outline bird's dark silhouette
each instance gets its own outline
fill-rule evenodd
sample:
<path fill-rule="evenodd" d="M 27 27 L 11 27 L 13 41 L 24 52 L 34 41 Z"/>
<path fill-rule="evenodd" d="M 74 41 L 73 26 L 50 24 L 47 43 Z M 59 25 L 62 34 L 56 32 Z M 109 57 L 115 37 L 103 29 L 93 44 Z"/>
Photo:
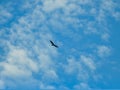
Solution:
<path fill-rule="evenodd" d="M 53 43 L 54 42 L 50 40 L 51 45 L 57 48 L 59 47 L 57 45 Z"/>

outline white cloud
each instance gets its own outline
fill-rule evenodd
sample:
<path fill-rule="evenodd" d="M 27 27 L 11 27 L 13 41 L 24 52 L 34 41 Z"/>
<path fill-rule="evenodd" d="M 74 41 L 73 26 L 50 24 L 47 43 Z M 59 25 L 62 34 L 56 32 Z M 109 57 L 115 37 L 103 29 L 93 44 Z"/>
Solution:
<path fill-rule="evenodd" d="M 49 82 L 54 82 L 63 77 L 58 75 L 57 71 L 58 63 L 59 53 L 57 49 L 53 48 L 51 48 L 49 43 L 49 39 L 54 39 L 58 38 L 59 39 L 56 34 L 61 35 L 66 38 L 66 42 L 68 38 L 70 38 L 74 41 L 76 40 L 76 36 L 80 44 L 80 42 L 85 38 L 81 38 L 83 33 L 93 33 L 97 35 L 98 37 L 100 36 L 103 40 L 107 41 L 108 40 L 110 36 L 109 35 L 105 30 L 105 25 L 107 29 L 107 26 L 105 17 L 107 16 L 105 12 L 113 13 L 112 8 L 114 8 L 113 4 L 110 0 L 110 3 L 105 1 L 105 2 L 100 3 L 100 7 L 96 7 L 100 10 L 97 10 L 94 6 L 94 1 L 90 0 L 56 0 L 37 0 L 34 2 L 30 3 L 26 1 L 22 8 L 25 9 L 31 8 L 25 15 L 18 18 L 17 22 L 13 22 L 8 30 L 10 31 L 9 40 L 7 41 L 11 44 L 6 45 L 10 50 L 4 62 L 0 62 L 0 71 L 3 78 L 4 79 L 7 77 L 11 78 L 15 80 L 17 78 L 26 78 L 29 80 L 31 77 L 34 81 L 35 78 L 33 74 L 41 75 L 39 79 L 42 83 L 40 84 L 40 88 L 51 89 L 55 89 L 55 87 L 51 85 L 49 85 Z M 93 58 L 86 55 L 81 55 L 80 58 L 71 58 L 67 59 L 67 64 L 63 63 L 63 67 L 65 71 L 65 72 L 68 76 L 75 75 L 76 79 L 80 81 L 87 81 L 92 73 L 93 72 L 89 72 L 89 70 L 93 71 L 97 69 L 95 62 Z M 110 54 L 110 50 L 111 51 L 109 47 L 102 45 L 104 46 L 98 46 L 97 49 L 98 56 L 103 57 Z M 5 13 L 0 17 L 3 19 L 2 23 L 3 22 L 8 22 L 3 20 L 5 15 L 6 20 L 11 18 L 12 17 L 11 13 L 7 10 L 3 9 L 1 12 Z M 76 88 L 81 88 L 85 89 L 90 87 L 85 83 L 81 83 L 79 86 L 79 84 L 74 87 Z M 69 52 L 68 51 L 69 47 L 69 43 L 68 42 L 67 55 L 65 52 L 65 58 L 69 56 Z M 117 13 L 113 15 L 116 17 L 119 17 L 119 13 Z M 76 48 L 72 51 L 75 52 L 80 52 Z M 61 11 L 62 13 L 59 12 L 58 9 L 62 9 Z M 5 80 L 4 85 L 8 82 Z M 85 6 L 90 7 L 86 9 Z M 63 52 L 65 51 L 62 48 Z M 5 29 L 3 28 L 3 30 L 7 30 Z M 42 2 L 42 4 L 39 3 Z M 84 36 L 87 37 L 87 35 Z M 102 24 L 103 26 L 100 25 Z M 90 42 L 93 43 L 95 42 Z"/>
<path fill-rule="evenodd" d="M 110 0 L 106 1 L 102 0 L 102 9 L 107 11 L 111 13 L 114 9 L 115 7 L 115 2 L 114 4 L 113 0 Z"/>
<path fill-rule="evenodd" d="M 85 14 L 86 13 L 84 7 L 83 9 L 80 5 L 76 5 L 76 3 L 72 3 L 68 4 L 65 8 L 64 6 L 64 12 L 66 16 L 70 16 L 69 15 L 73 16 L 77 16 L 79 14 Z M 66 18 L 67 20 L 67 17 Z M 71 19 L 72 19 L 72 18 L 71 17 Z"/>
<path fill-rule="evenodd" d="M 5 77 L 16 78 L 26 78 L 31 77 L 33 71 L 34 72 L 38 72 L 38 68 L 37 63 L 33 61 L 27 56 L 26 52 L 22 49 L 20 49 L 15 47 L 13 48 L 13 47 L 9 49 L 11 49 L 9 53 L 6 61 L 1 63 L 0 62 L 0 67 L 1 67 L 3 68 L 1 72 L 1 75 Z"/>
<path fill-rule="evenodd" d="M 83 83 L 78 84 L 80 85 L 76 85 L 75 84 L 74 89 L 81 90 L 79 89 L 84 90 L 91 90 L 91 89 L 87 83 L 81 82 Z"/>
<path fill-rule="evenodd" d="M 66 1 L 68 0 L 45 0 L 43 3 L 43 10 L 45 10 L 47 12 L 53 11 L 57 9 L 62 8 L 65 6 L 66 6 Z"/>
<path fill-rule="evenodd" d="M 49 39 L 53 38 L 52 37 L 51 33 L 49 33 L 49 29 L 45 26 L 43 25 L 44 19 L 45 21 L 44 15 L 40 10 L 39 12 L 40 7 L 36 7 L 33 11 L 34 12 L 30 12 L 25 16 L 23 16 L 18 19 L 18 22 L 16 22 L 12 24 L 10 29 L 9 29 L 11 34 L 9 35 L 9 39 L 8 41 L 6 40 L 8 42 L 6 45 L 9 49 L 8 53 L 7 54 L 6 60 L 2 62 L 0 62 L 0 69 L 1 75 L 5 82 L 5 85 L 10 81 L 6 79 L 9 78 L 13 80 L 13 81 L 10 82 L 14 82 L 14 80 L 17 82 L 24 80 L 28 80 L 32 79 L 33 82 L 36 78 L 34 78 L 34 74 L 40 75 L 39 74 L 39 73 L 41 74 L 40 78 L 43 82 L 45 78 L 50 80 L 47 81 L 55 80 L 59 78 L 58 77 L 56 71 L 54 67 L 54 60 L 51 60 L 56 58 L 58 53 L 57 50 L 58 49 L 52 48 L 50 46 Z M 15 85 L 18 83 L 14 83 Z M 42 25 L 42 27 L 39 26 Z M 33 14 L 28 14 L 31 13 Z M 22 82 L 25 83 L 27 82 Z"/>
<path fill-rule="evenodd" d="M 113 14 L 113 18 L 114 16 L 116 20 L 119 21 L 120 19 L 120 12 L 114 12 Z"/>
<path fill-rule="evenodd" d="M 87 25 L 87 27 L 84 31 L 85 34 L 92 34 L 90 33 L 94 34 L 92 33 L 97 34 L 100 32 L 95 28 L 95 24 L 97 23 L 90 21 L 92 22 L 88 22 Z"/>
<path fill-rule="evenodd" d="M 111 50 L 108 46 L 102 45 L 100 46 L 98 46 L 97 49 L 98 56 L 103 57 L 109 56 L 111 54 Z"/>
<path fill-rule="evenodd" d="M 45 85 L 45 84 L 41 82 L 40 85 L 40 89 L 49 90 L 47 89 L 51 90 L 55 90 L 56 88 L 54 86 L 50 85 Z"/>
<path fill-rule="evenodd" d="M 68 65 L 66 65 L 64 66 L 65 70 L 68 74 L 72 74 L 77 73 L 77 72 L 82 70 L 82 67 L 80 62 L 75 60 L 74 58 L 70 58 L 69 60 L 68 58 Z"/>
<path fill-rule="evenodd" d="M 4 7 L 0 6 L 0 14 L 1 12 L 0 17 L 0 21 L 1 19 L 0 24 L 4 24 L 5 23 L 10 19 L 12 18 L 12 14 Z"/>
<path fill-rule="evenodd" d="M 46 78 L 50 78 L 50 79 L 54 80 L 58 79 L 58 77 L 54 69 L 52 70 L 47 71 L 44 77 Z"/>
<path fill-rule="evenodd" d="M 81 55 L 80 58 L 84 64 L 92 70 L 95 70 L 96 68 L 95 64 L 92 58 L 90 57 L 86 57 L 88 56 Z"/>
<path fill-rule="evenodd" d="M 114 17 L 116 20 L 118 16 L 119 18 L 119 14 L 117 10 L 116 12 L 116 8 L 119 9 L 119 7 L 118 3 L 113 0 L 110 0 L 106 1 L 102 0 L 100 4 L 100 8 L 97 19 L 99 22 L 103 22 L 106 23 L 106 19 L 109 15 L 109 17 Z"/>
<path fill-rule="evenodd" d="M 32 50 L 32 47 L 29 51 L 26 46 L 20 46 L 22 45 L 16 46 L 14 46 L 10 44 L 8 44 L 9 48 L 9 52 L 6 58 L 6 61 L 0 63 L 0 70 L 2 78 L 5 80 L 5 84 L 7 84 L 8 81 L 5 79 L 9 78 L 16 81 L 17 82 L 24 80 L 29 80 L 31 77 L 33 81 L 35 79 L 33 75 L 34 74 L 38 74 L 39 76 L 38 72 L 39 73 L 43 75 L 40 77 L 42 81 L 47 80 L 48 82 L 52 80 L 53 82 L 57 80 L 58 78 L 58 76 L 54 67 L 55 67 L 55 64 L 53 59 L 52 61 L 52 57 L 57 57 L 54 55 L 57 55 L 57 50 L 56 52 L 55 48 L 50 48 L 50 46 L 48 45 L 46 45 L 48 41 L 44 41 L 46 42 L 40 42 L 36 43 L 35 47 L 33 47 L 34 52 L 30 51 Z M 35 60 L 35 58 L 30 58 L 35 55 L 36 54 L 38 55 Z M 38 46 L 41 44 L 39 43 L 45 43 L 41 46 Z"/>
<path fill-rule="evenodd" d="M 1 64 L 4 65 L 3 70 L 2 69 L 1 74 L 2 76 L 14 79 L 20 78 L 18 79 L 23 78 L 27 78 L 31 76 L 31 72 L 30 71 L 19 68 L 20 67 L 15 65 L 4 63 Z"/>
<path fill-rule="evenodd" d="M 101 37 L 103 40 L 108 41 L 110 36 L 108 33 L 104 33 Z"/>
<path fill-rule="evenodd" d="M 2 80 L 0 80 L 0 90 L 1 90 L 5 88 L 4 81 Z"/>
<path fill-rule="evenodd" d="M 67 64 L 63 65 L 63 67 L 65 71 L 66 74 L 71 76 L 75 75 L 73 76 L 77 78 L 76 79 L 80 81 L 81 83 L 81 81 L 85 81 L 89 79 L 90 74 L 93 74 L 91 73 L 95 71 L 93 70 L 96 68 L 94 64 L 93 65 L 93 61 L 91 61 L 91 59 L 87 57 L 83 56 L 82 55 L 82 59 L 81 56 L 78 60 L 72 57 L 67 60 Z M 92 71 L 92 72 L 90 72 L 89 73 L 89 69 L 92 70 Z M 84 66 L 85 64 L 87 67 L 86 69 Z"/>

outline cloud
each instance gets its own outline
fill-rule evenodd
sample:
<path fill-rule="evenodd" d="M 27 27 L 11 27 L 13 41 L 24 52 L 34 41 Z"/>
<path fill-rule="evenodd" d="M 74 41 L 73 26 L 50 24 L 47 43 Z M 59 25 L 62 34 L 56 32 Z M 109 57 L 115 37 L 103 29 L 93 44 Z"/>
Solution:
<path fill-rule="evenodd" d="M 53 11 L 57 9 L 62 8 L 65 6 L 66 6 L 66 4 L 67 0 L 60 0 L 62 1 L 56 0 L 49 0 L 51 1 L 45 0 L 43 3 L 43 10 L 45 10 L 47 12 Z"/>
<path fill-rule="evenodd" d="M 109 29 L 108 24 L 106 17 L 110 14 L 117 18 L 119 17 L 119 13 L 114 10 L 116 4 L 111 0 L 107 1 L 101 0 L 103 1 L 81 0 L 42 0 L 37 0 L 35 1 L 26 1 L 21 4 L 21 12 L 15 15 L 15 21 L 11 22 L 9 27 L 5 27 L 1 29 L 0 34 L 1 35 L 0 40 L 6 44 L 0 47 L 5 48 L 6 53 L 4 56 L 4 61 L 0 62 L 0 73 L 4 82 L 0 83 L 1 87 L 6 85 L 9 81 L 14 82 L 14 81 L 19 82 L 26 80 L 26 82 L 23 83 L 31 84 L 32 82 L 39 83 L 39 87 L 42 89 L 56 89 L 56 87 L 50 83 L 64 84 L 63 83 L 68 80 L 64 76 L 71 78 L 74 76 L 74 79 L 79 82 L 71 87 L 76 89 L 80 88 L 85 89 L 89 89 L 89 85 L 86 83 L 90 77 L 93 79 L 94 73 L 97 69 L 96 60 L 95 62 L 97 56 L 102 57 L 102 58 L 110 55 L 111 51 L 110 47 L 103 44 L 101 46 L 96 40 L 92 40 L 92 36 L 98 38 L 107 42 L 110 36 L 108 32 Z M 0 15 L 1 23 L 5 23 L 11 19 L 14 15 L 11 14 L 10 10 L 0 7 L 2 15 Z M 54 40 L 57 42 L 62 42 L 62 46 L 58 49 L 53 48 L 50 46 L 49 39 Z M 97 55 L 93 53 L 96 48 L 89 49 L 91 44 L 95 44 L 97 47 Z M 65 85 L 61 85 L 61 88 L 70 88 Z M 72 55 L 69 50 L 74 47 Z M 72 58 L 68 58 L 71 54 Z M 62 75 L 61 75 L 59 71 L 62 71 Z M 31 82 L 29 83 L 27 80 L 31 80 Z M 13 79 L 8 81 L 8 78 Z M 10 6 L 14 9 L 16 7 Z M 24 13 L 22 14 L 22 10 Z M 58 64 L 62 63 L 62 65 Z M 19 84 L 17 83 L 14 85 Z M 115 12 L 115 14 L 112 13 Z M 15 14 L 14 10 L 13 11 Z"/>
<path fill-rule="evenodd" d="M 31 77 L 33 71 L 34 72 L 38 72 L 38 67 L 36 62 L 34 62 L 29 58 L 28 57 L 26 54 L 26 52 L 24 50 L 13 47 L 11 48 L 9 49 L 11 49 L 7 57 L 7 60 L 4 62 L 0 63 L 0 67 L 1 67 L 3 68 L 1 72 L 1 75 L 5 77 L 9 77 L 14 79 L 15 77 L 15 79 L 18 78 L 27 78 Z"/>
<path fill-rule="evenodd" d="M 111 54 L 111 50 L 108 46 L 102 45 L 97 47 L 97 52 L 99 57 L 105 57 L 110 55 Z"/>
<path fill-rule="evenodd" d="M 120 13 L 119 12 L 115 12 L 113 15 L 113 18 L 114 16 L 117 21 L 120 19 Z"/>
<path fill-rule="evenodd" d="M 1 25 L 8 22 L 12 17 L 11 11 L 10 13 L 5 7 L 0 6 L 0 14 L 1 12 L 0 17 L 1 22 L 0 23 Z"/>
<path fill-rule="evenodd" d="M 23 82 L 24 83 L 30 84 L 35 81 L 36 86 L 38 84 L 36 83 L 39 79 L 43 81 L 47 80 L 48 78 L 48 82 L 52 80 L 55 82 L 58 78 L 55 68 L 54 70 L 55 65 L 54 60 L 58 53 L 56 49 L 50 47 L 49 39 L 53 38 L 51 37 L 53 36 L 49 33 L 49 29 L 42 24 L 42 20 L 43 22 L 45 20 L 44 15 L 39 9 L 37 6 L 32 13 L 32 15 L 29 14 L 29 12 L 26 16 L 22 16 L 18 18 L 18 22 L 14 22 L 9 29 L 10 34 L 8 36 L 9 39 L 6 40 L 2 37 L 0 40 L 8 42 L 4 45 L 8 48 L 8 51 L 5 58 L 3 62 L 0 62 L 0 68 L 1 76 L 4 81 L 5 86 L 7 86 L 9 83 L 10 82 L 15 84 L 10 87 L 21 85 L 26 87 L 28 87 L 22 84 L 22 81 L 26 81 L 26 82 Z M 4 27 L 2 31 L 0 31 L 4 34 L 7 34 L 3 32 L 5 30 L 7 30 L 8 28 L 6 29 Z M 38 80 L 36 80 L 36 75 L 40 76 Z M 27 81 L 28 80 L 31 80 L 31 82 L 27 82 Z M 39 16 L 41 17 L 36 17 L 35 15 Z M 41 18 L 39 21 L 38 18 Z M 42 25 L 42 27 L 39 26 Z M 13 82 L 15 81 L 16 83 Z M 41 29 L 38 29 L 39 28 Z M 8 78 L 10 79 L 7 79 Z"/>
<path fill-rule="evenodd" d="M 110 35 L 108 33 L 104 33 L 101 37 L 103 40 L 108 41 L 109 41 Z"/>
<path fill-rule="evenodd" d="M 24 82 L 27 83 L 32 83 L 36 79 L 34 75 L 40 75 L 39 79 L 43 81 L 45 81 L 45 80 L 49 82 L 52 80 L 56 82 L 56 81 L 58 78 L 55 67 L 54 59 L 53 61 L 52 59 L 57 56 L 54 55 L 57 55 L 57 51 L 53 48 L 50 48 L 50 46 L 48 44 L 49 41 L 44 41 L 45 39 L 45 37 L 43 37 L 43 42 L 40 42 L 42 41 L 36 43 L 36 45 L 33 45 L 35 43 L 31 43 L 32 45 L 32 48 L 26 45 L 29 45 L 26 42 L 20 41 L 21 43 L 14 43 L 18 45 L 12 45 L 10 44 L 15 42 L 11 41 L 8 43 L 11 43 L 7 45 L 9 48 L 8 54 L 5 61 L 1 62 L 0 65 L 0 70 L 2 78 L 5 82 L 5 84 L 6 86 L 9 80 L 6 79 L 9 78 L 12 80 L 9 81 L 13 80 L 13 82 L 16 81 L 16 84 L 14 83 L 16 85 L 18 84 L 23 85 L 21 84 L 23 80 L 27 80 L 32 79 L 31 82 Z M 19 32 L 21 33 L 17 33 L 22 36 L 20 38 L 23 38 L 24 36 L 24 40 L 26 38 L 23 34 L 25 33 L 23 32 Z M 41 44 L 39 43 L 43 43 L 43 45 L 39 46 Z M 15 35 L 14 33 L 13 37 Z M 27 37 L 26 41 L 28 39 Z M 17 39 L 19 40 L 19 38 Z M 22 45 L 20 44 L 22 43 Z"/>
<path fill-rule="evenodd" d="M 117 16 L 119 16 L 118 13 L 117 9 L 119 9 L 118 3 L 116 1 L 112 0 L 106 1 L 102 0 L 101 3 L 99 12 L 99 16 L 97 17 L 98 19 L 98 21 L 102 21 L 106 23 L 106 18 L 109 17 L 114 17 L 112 18 L 117 19 L 116 15 Z"/>
<path fill-rule="evenodd" d="M 77 73 L 77 72 L 82 70 L 82 67 L 80 62 L 75 60 L 74 58 L 71 58 L 67 60 L 68 62 L 68 64 L 64 66 L 65 70 L 65 72 L 69 73 L 67 74 L 72 74 Z"/>
<path fill-rule="evenodd" d="M 75 78 L 79 81 L 86 81 L 90 79 L 88 78 L 92 76 L 89 75 L 92 74 L 96 68 L 94 61 L 89 57 L 82 55 L 81 55 L 79 59 L 73 58 L 75 57 L 68 58 L 67 63 L 68 64 L 63 65 L 63 67 L 65 71 L 65 72 L 68 76 L 72 76 L 77 77 Z"/>
<path fill-rule="evenodd" d="M 79 85 L 75 85 L 74 88 L 75 89 L 80 90 L 78 89 L 87 90 L 91 90 L 91 89 L 88 84 L 84 83 L 80 83 Z"/>
<path fill-rule="evenodd" d="M 1 90 L 5 88 L 4 81 L 2 80 L 0 80 L 0 88 Z"/>
<path fill-rule="evenodd" d="M 70 78 L 70 76 L 74 76 L 76 80 L 77 79 L 81 78 L 81 80 L 87 79 L 86 78 L 84 71 L 83 73 L 83 68 L 80 62 L 81 61 L 76 61 L 75 58 L 72 57 L 72 58 L 67 59 L 67 64 L 65 64 L 63 65 L 64 71 L 66 74 L 64 75 L 68 75 Z M 83 75 L 84 73 L 84 77 Z"/>
<path fill-rule="evenodd" d="M 81 58 L 82 62 L 92 70 L 95 70 L 96 68 L 95 64 L 92 58 L 84 56 L 85 55 L 81 55 L 80 60 Z"/>
<path fill-rule="evenodd" d="M 33 29 L 36 22 L 36 21 L 33 20 L 33 24 L 29 22 L 29 18 L 31 18 L 30 14 L 29 16 L 25 17 L 24 16 L 19 19 L 18 23 L 14 23 L 9 30 L 10 30 L 10 35 L 8 35 L 9 39 L 5 40 L 6 39 L 2 38 L 1 39 L 3 42 L 6 41 L 5 45 L 8 49 L 5 59 L 3 62 L 0 62 L 0 68 L 1 75 L 5 82 L 5 87 L 9 81 L 7 78 L 8 78 L 12 79 L 13 81 L 14 82 L 14 80 L 17 82 L 27 79 L 28 80 L 32 78 L 31 82 L 37 79 L 33 76 L 35 75 L 39 75 L 39 73 L 41 74 L 40 79 L 44 78 L 43 79 L 43 82 L 45 78 L 48 78 L 50 80 L 56 80 L 54 79 L 58 78 L 55 70 L 53 67 L 54 67 L 54 63 L 53 63 L 52 59 L 58 55 L 57 51 L 55 48 L 51 48 L 49 43 L 49 39 L 52 38 L 48 31 L 42 31 L 42 29 L 38 30 L 37 29 L 37 34 Z M 31 17 L 35 18 L 34 15 Z M 16 85 L 19 83 L 14 83 Z M 27 82 L 25 83 L 30 83 L 28 82 Z M 38 13 L 40 14 L 39 11 Z M 11 80 L 10 81 L 12 82 Z"/>
<path fill-rule="evenodd" d="M 42 83 L 40 83 L 40 89 L 49 90 L 47 89 L 52 90 L 56 89 L 54 86 L 50 85 L 45 85 Z"/>

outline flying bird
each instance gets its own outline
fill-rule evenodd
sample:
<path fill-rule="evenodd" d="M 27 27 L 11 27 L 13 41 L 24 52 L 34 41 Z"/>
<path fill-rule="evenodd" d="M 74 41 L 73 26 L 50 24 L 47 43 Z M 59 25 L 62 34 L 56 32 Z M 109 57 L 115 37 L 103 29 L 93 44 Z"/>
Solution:
<path fill-rule="evenodd" d="M 50 40 L 51 45 L 57 48 L 59 47 L 57 45 L 53 43 L 54 42 Z"/>

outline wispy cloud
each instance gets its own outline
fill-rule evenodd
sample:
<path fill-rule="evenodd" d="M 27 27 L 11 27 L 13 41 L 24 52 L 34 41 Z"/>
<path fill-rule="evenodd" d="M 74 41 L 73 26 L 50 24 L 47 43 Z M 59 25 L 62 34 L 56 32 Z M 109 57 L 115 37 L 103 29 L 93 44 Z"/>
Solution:
<path fill-rule="evenodd" d="M 9 10 L 4 7 L 0 6 L 0 14 L 1 12 L 0 17 L 0 21 L 1 19 L 0 25 L 1 25 L 8 22 L 12 17 L 12 13 L 9 11 L 7 11 Z"/>
<path fill-rule="evenodd" d="M 0 59 L 5 59 L 0 62 L 0 76 L 2 77 L 0 80 L 0 89 L 5 87 L 9 84 L 7 83 L 16 81 L 15 85 L 19 84 L 25 86 L 21 82 L 25 80 L 27 84 L 31 84 L 31 83 L 35 82 L 35 86 L 38 85 L 40 89 L 56 89 L 56 87 L 53 83 L 61 85 L 58 88 L 63 88 L 70 89 L 66 85 L 62 85 L 68 78 L 64 78 L 64 76 L 71 78 L 74 76 L 74 79 L 79 83 L 71 85 L 71 88 L 80 89 L 80 88 L 84 89 L 88 89 L 91 87 L 88 83 L 90 77 L 94 78 L 94 71 L 97 71 L 96 57 L 100 57 L 103 58 L 111 54 L 111 50 L 110 46 L 105 45 L 106 41 L 109 41 L 109 29 L 107 20 L 107 16 L 111 16 L 117 18 L 119 17 L 119 12 L 114 9 L 118 6 L 113 0 L 106 1 L 102 0 L 101 1 L 83 0 L 70 0 L 72 1 L 66 0 L 45 0 L 27 1 L 27 0 L 18 6 L 16 11 L 14 5 L 11 6 L 7 5 L 12 8 L 10 10 L 0 6 L 0 13 L 2 13 L 0 16 L 1 21 L 0 24 L 4 24 L 14 17 L 15 21 L 14 20 L 10 23 L 9 27 L 2 27 L 0 31 L 0 42 L 5 45 L 1 45 L 1 48 L 6 48 L 4 58 L 0 55 Z M 59 50 L 50 46 L 49 40 L 54 40 L 63 44 Z M 91 49 L 92 44 L 96 46 Z M 104 42 L 99 43 L 98 39 Z M 94 36 L 97 37 L 93 41 Z M 69 51 L 72 49 L 73 52 Z M 60 73 L 62 70 L 62 74 Z M 31 80 L 29 82 L 27 80 Z M 92 53 L 95 52 L 96 54 Z M 67 57 L 72 56 L 69 58 Z"/>
<path fill-rule="evenodd" d="M 96 68 L 94 61 L 91 57 L 87 57 L 83 55 L 81 55 L 81 59 L 85 65 L 89 67 L 91 70 L 95 70 Z"/>
<path fill-rule="evenodd" d="M 0 89 L 4 89 L 5 88 L 4 81 L 2 80 L 0 80 Z"/>
<path fill-rule="evenodd" d="M 80 83 L 79 85 L 75 85 L 74 88 L 74 89 L 78 89 L 79 90 L 79 89 L 86 90 L 91 90 L 89 86 L 85 83 Z"/>
<path fill-rule="evenodd" d="M 40 83 L 40 89 L 43 89 L 48 90 L 46 89 L 52 90 L 56 89 L 54 86 L 50 85 L 45 85 L 42 83 Z"/>
<path fill-rule="evenodd" d="M 100 45 L 102 46 L 98 46 L 97 49 L 98 56 L 103 57 L 109 56 L 111 54 L 111 50 L 108 46 Z"/>
<path fill-rule="evenodd" d="M 50 1 L 46 0 L 44 1 L 43 2 L 43 10 L 45 10 L 47 12 L 53 11 L 57 9 L 62 8 L 65 6 L 66 6 L 66 4 L 67 0 L 60 0 L 62 1 L 56 0 L 52 0 Z"/>

